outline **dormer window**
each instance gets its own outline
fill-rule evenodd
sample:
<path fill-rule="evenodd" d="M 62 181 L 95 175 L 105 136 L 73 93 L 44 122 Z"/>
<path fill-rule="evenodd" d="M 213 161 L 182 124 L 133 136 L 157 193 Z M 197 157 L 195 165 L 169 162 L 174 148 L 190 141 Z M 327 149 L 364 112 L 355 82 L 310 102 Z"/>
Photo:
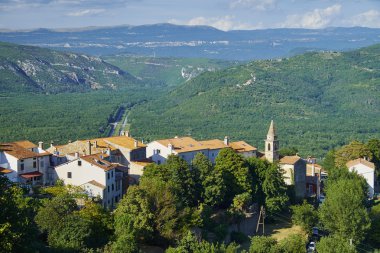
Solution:
<path fill-rule="evenodd" d="M 81 160 L 78 160 L 78 166 L 81 166 L 82 164 Z"/>

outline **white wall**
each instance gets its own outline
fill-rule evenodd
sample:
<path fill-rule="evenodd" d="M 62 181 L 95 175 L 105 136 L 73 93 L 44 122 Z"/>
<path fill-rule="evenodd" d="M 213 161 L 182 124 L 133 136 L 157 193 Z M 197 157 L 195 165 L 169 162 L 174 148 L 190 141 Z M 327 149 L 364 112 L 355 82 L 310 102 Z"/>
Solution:
<path fill-rule="evenodd" d="M 373 198 L 374 192 L 374 184 L 375 174 L 374 169 L 371 168 L 366 166 L 367 165 L 361 164 L 360 163 L 353 166 L 352 166 L 349 168 L 348 168 L 350 172 L 354 171 L 358 174 L 364 177 L 368 185 L 368 190 L 369 194 L 368 194 L 370 198 Z"/>
<path fill-rule="evenodd" d="M 165 163 L 167 158 L 171 153 L 168 147 L 165 146 L 156 141 L 153 141 L 147 145 L 146 152 L 146 154 L 147 158 L 151 158 L 155 163 L 160 164 Z M 159 150 L 159 153 L 157 153 L 157 150 Z"/>
<path fill-rule="evenodd" d="M 103 198 L 103 202 L 106 206 L 110 207 L 114 205 L 116 196 L 121 197 L 121 189 L 117 191 L 116 188 L 116 170 L 114 169 L 106 171 L 99 167 L 79 158 L 79 159 L 71 161 L 56 167 L 55 168 L 58 178 L 62 179 L 65 184 L 69 184 L 79 186 L 87 185 L 86 183 L 90 181 L 94 180 L 101 184 L 105 186 L 104 192 L 101 197 Z M 68 178 L 68 172 L 71 172 L 71 178 Z M 81 165 L 78 165 L 78 161 L 81 161 Z M 108 180 L 108 173 L 111 176 Z"/>

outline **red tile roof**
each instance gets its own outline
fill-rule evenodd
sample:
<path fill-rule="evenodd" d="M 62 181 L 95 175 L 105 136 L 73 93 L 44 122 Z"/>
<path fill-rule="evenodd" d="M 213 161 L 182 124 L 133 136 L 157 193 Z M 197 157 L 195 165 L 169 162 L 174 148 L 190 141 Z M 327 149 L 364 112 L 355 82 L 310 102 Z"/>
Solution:
<path fill-rule="evenodd" d="M 375 167 L 374 163 L 373 163 L 361 158 L 357 158 L 359 159 L 352 160 L 346 163 L 346 166 L 349 168 L 358 164 L 362 164 L 370 168 L 375 169 Z"/>

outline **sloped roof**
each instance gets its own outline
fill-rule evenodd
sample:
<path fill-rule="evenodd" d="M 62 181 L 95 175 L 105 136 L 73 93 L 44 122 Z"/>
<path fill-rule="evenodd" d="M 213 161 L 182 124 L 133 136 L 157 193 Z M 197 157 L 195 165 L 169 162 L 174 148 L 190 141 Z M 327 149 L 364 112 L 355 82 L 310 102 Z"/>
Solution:
<path fill-rule="evenodd" d="M 107 187 L 105 186 L 104 185 L 100 183 L 95 180 L 92 180 L 84 184 L 90 184 L 99 188 L 104 189 Z"/>
<path fill-rule="evenodd" d="M 0 167 L 0 173 L 4 174 L 8 174 L 14 172 L 12 170 Z"/>
<path fill-rule="evenodd" d="M 244 141 L 239 141 L 235 142 L 231 142 L 229 145 L 231 148 L 238 152 L 248 152 L 257 150 L 257 148 L 250 145 Z"/>
<path fill-rule="evenodd" d="M 274 121 L 272 119 L 271 122 L 267 135 L 270 136 L 276 136 L 276 130 L 274 125 Z"/>
<path fill-rule="evenodd" d="M 0 144 L 1 149 L 0 150 L 18 159 L 24 159 L 38 157 L 47 156 L 51 154 L 47 152 L 38 153 L 30 150 L 29 149 L 29 148 L 38 147 L 32 143 L 28 141 L 20 141 L 22 142 L 18 142 L 4 143 Z"/>
<path fill-rule="evenodd" d="M 132 150 L 144 147 L 146 147 L 146 145 L 138 141 L 137 142 L 137 147 L 135 147 L 135 139 L 127 136 L 115 136 L 113 137 L 98 138 L 87 140 L 78 140 L 74 142 L 64 145 L 60 145 L 54 146 L 49 148 L 48 151 L 54 153 L 52 152 L 58 151 L 59 153 L 64 155 L 77 152 L 83 155 L 89 154 L 89 148 L 88 141 L 91 145 L 91 154 L 105 153 L 108 148 L 112 151 L 115 151 L 120 148 L 124 148 Z"/>
<path fill-rule="evenodd" d="M 117 167 L 117 165 L 111 163 L 103 159 L 101 155 L 100 154 L 96 154 L 94 155 L 82 156 L 81 159 L 90 163 L 106 171 L 113 169 Z"/>
<path fill-rule="evenodd" d="M 285 156 L 279 160 L 279 163 L 282 164 L 289 164 L 293 165 L 301 159 L 301 157 L 297 156 Z"/>
<path fill-rule="evenodd" d="M 375 167 L 374 163 L 368 161 L 362 158 L 357 158 L 359 159 L 352 160 L 346 163 L 346 166 L 349 168 L 358 164 L 362 164 L 370 168 L 375 169 Z"/>

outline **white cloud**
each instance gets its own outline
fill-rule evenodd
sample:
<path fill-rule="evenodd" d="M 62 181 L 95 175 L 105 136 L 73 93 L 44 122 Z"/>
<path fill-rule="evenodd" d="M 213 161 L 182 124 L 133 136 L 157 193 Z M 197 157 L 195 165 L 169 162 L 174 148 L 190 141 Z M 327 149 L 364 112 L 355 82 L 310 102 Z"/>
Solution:
<path fill-rule="evenodd" d="M 81 10 L 72 12 L 65 14 L 68 16 L 78 17 L 85 16 L 90 16 L 99 14 L 105 11 L 104 9 L 84 9 L 86 10 Z"/>
<path fill-rule="evenodd" d="M 374 10 L 373 9 L 366 12 L 362 13 L 361 13 L 353 17 L 352 20 L 348 21 L 349 24 L 355 26 L 371 27 L 376 28 L 380 28 L 380 11 Z"/>
<path fill-rule="evenodd" d="M 280 25 L 280 27 L 304 28 L 310 28 L 314 29 L 323 28 L 331 24 L 334 19 L 341 11 L 341 4 L 336 4 L 331 6 L 324 9 L 314 9 L 314 10 L 301 15 L 299 14 L 292 15 L 288 15 L 285 23 Z"/>
<path fill-rule="evenodd" d="M 242 23 L 234 20 L 233 16 L 226 15 L 228 16 L 218 17 L 208 18 L 200 16 L 201 17 L 196 17 L 187 21 L 181 21 L 173 19 L 169 20 L 168 22 L 170 23 L 184 25 L 193 25 L 191 26 L 200 25 L 211 26 L 224 31 L 235 30 L 248 30 L 262 28 L 262 23 L 260 23 L 256 26 L 246 23 Z"/>
<path fill-rule="evenodd" d="M 247 8 L 259 10 L 263 11 L 274 8 L 276 4 L 277 0 L 234 0 L 230 5 L 231 8 L 239 8 L 239 7 L 243 8 Z"/>

